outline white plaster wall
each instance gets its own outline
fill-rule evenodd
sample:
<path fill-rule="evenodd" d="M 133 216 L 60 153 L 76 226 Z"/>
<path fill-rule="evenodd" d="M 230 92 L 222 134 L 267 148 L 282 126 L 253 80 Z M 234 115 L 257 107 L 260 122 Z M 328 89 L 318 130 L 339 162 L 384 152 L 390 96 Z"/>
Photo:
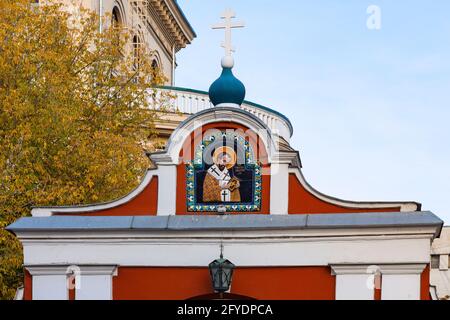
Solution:
<path fill-rule="evenodd" d="M 288 214 L 289 192 L 289 164 L 285 163 L 277 163 L 273 162 L 271 165 L 270 188 L 270 214 L 279 214 L 286 215 Z"/>
<path fill-rule="evenodd" d="M 64 274 L 59 274 L 55 275 L 32 275 L 32 298 L 35 300 L 68 300 L 67 276 Z"/>
<path fill-rule="evenodd" d="M 343 274 L 339 275 L 336 275 L 336 300 L 374 300 L 374 289 L 368 286 L 368 279 L 370 278 L 370 274 Z"/>
<path fill-rule="evenodd" d="M 81 275 L 81 280 L 79 289 L 76 289 L 76 295 L 75 293 L 76 300 L 112 300 L 112 279 L 111 275 Z"/>
<path fill-rule="evenodd" d="M 380 239 L 379 237 L 365 238 L 350 237 L 349 239 L 275 239 L 259 240 L 250 238 L 246 239 L 223 240 L 224 250 L 231 261 L 240 266 L 322 266 L 332 264 L 352 263 L 360 264 L 397 263 L 415 263 L 420 262 L 429 263 L 429 239 Z M 30 265 L 49 264 L 109 264 L 143 266 L 206 266 L 212 259 L 218 255 L 221 239 L 139 239 L 125 239 L 79 240 L 75 239 L 65 241 L 57 240 L 49 242 L 24 243 L 25 263 Z"/>
<path fill-rule="evenodd" d="M 158 192 L 157 211 L 157 215 L 165 216 L 170 215 L 175 215 L 176 211 L 176 192 L 177 174 L 177 170 L 175 165 L 159 165 L 158 168 Z"/>
<path fill-rule="evenodd" d="M 381 300 L 420 300 L 420 294 L 421 274 L 383 274 L 382 279 L 382 287 Z"/>

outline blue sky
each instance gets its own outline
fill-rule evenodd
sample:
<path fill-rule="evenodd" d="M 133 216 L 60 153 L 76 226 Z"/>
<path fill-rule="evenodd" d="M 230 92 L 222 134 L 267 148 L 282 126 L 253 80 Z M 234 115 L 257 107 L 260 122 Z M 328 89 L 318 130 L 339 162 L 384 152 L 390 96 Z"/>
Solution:
<path fill-rule="evenodd" d="M 450 1 L 446 0 L 385 0 L 348 0 L 344 1 L 328 0 L 311 1 L 301 0 L 178 0 L 180 5 L 197 33 L 197 37 L 192 44 L 177 55 L 176 85 L 204 90 L 219 76 L 222 48 L 223 32 L 210 29 L 225 8 L 231 7 L 236 11 L 238 19 L 246 22 L 246 28 L 233 31 L 233 42 L 236 48 L 234 73 L 246 86 L 248 100 L 262 104 L 285 114 L 293 122 L 294 132 L 291 143 L 300 153 L 306 178 L 317 189 L 326 194 L 350 200 L 413 200 L 423 203 L 423 210 L 432 210 L 450 225 Z M 370 5 L 377 5 L 381 10 L 381 30 L 369 30 L 365 24 L 370 15 L 365 12 Z"/>

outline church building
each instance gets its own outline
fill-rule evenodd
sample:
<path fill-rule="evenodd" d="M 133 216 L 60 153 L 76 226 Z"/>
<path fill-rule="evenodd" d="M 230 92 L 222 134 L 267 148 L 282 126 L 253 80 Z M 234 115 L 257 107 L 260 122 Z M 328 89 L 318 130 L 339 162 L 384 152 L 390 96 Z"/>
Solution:
<path fill-rule="evenodd" d="M 432 244 L 430 270 L 430 277 L 431 293 L 434 300 L 450 300 L 450 268 L 449 270 L 450 262 L 450 226 L 446 226 L 442 229 L 440 237 L 435 239 Z"/>
<path fill-rule="evenodd" d="M 440 234 L 443 222 L 433 213 L 423 210 L 420 203 L 408 201 L 386 202 L 360 202 L 337 199 L 315 190 L 303 177 L 300 153 L 289 144 L 294 131 L 288 117 L 272 109 L 245 100 L 246 86 L 233 75 L 234 61 L 230 39 L 231 28 L 243 26 L 233 22 L 234 14 L 228 10 L 223 16 L 223 23 L 215 27 L 226 30 L 225 55 L 221 62 L 222 72 L 206 94 L 200 91 L 184 89 L 187 94 L 199 97 L 196 106 L 184 105 L 192 114 L 176 126 L 163 150 L 149 155 L 153 164 L 138 187 L 131 193 L 112 202 L 70 207 L 40 207 L 32 209 L 32 216 L 20 219 L 6 228 L 20 239 L 24 249 L 24 299 L 99 300 L 158 299 L 238 299 L 405 300 L 430 300 L 430 260 L 431 242 Z"/>
<path fill-rule="evenodd" d="M 196 36 L 195 32 L 179 6 L 176 0 L 55 0 L 58 2 L 62 4 L 62 8 L 75 17 L 80 14 L 82 8 L 96 13 L 99 17 L 100 21 L 100 31 L 111 26 L 119 28 L 127 33 L 131 42 L 130 46 L 135 47 L 139 46 L 151 56 L 152 63 L 156 67 L 163 73 L 167 80 L 167 85 L 175 85 L 176 54 L 191 43 Z M 38 5 L 43 5 L 54 0 L 33 0 Z"/>

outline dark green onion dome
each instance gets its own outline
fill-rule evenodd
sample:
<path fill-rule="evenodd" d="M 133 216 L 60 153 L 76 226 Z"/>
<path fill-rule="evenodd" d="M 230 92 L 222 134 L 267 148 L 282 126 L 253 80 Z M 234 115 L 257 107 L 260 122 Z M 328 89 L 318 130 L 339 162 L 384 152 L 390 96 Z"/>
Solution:
<path fill-rule="evenodd" d="M 232 72 L 232 69 L 234 65 L 234 61 L 231 56 L 227 56 L 222 59 L 222 64 L 223 70 L 221 76 L 210 86 L 209 91 L 209 95 L 210 99 L 214 106 L 229 105 L 235 105 L 240 106 L 244 100 L 246 92 L 245 87 L 242 82 L 235 77 Z"/>

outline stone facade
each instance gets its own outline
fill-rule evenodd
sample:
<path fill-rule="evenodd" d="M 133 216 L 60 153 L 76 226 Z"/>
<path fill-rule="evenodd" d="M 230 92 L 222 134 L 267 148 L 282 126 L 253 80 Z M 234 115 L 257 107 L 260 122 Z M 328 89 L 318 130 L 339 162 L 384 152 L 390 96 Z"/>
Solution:
<path fill-rule="evenodd" d="M 196 37 L 195 33 L 175 0 L 60 0 L 68 11 L 74 14 L 78 12 L 81 7 L 91 10 L 104 17 L 109 17 L 101 27 L 106 28 L 110 26 L 113 20 L 129 32 L 130 37 L 130 41 L 139 43 L 144 45 L 147 50 L 152 54 L 152 59 L 168 79 L 166 85 L 173 85 L 174 81 L 174 70 L 176 67 L 176 61 L 175 56 L 177 52 L 188 45 Z M 45 4 L 46 0 L 40 0 L 40 4 Z"/>
<path fill-rule="evenodd" d="M 432 287 L 432 291 L 435 295 L 436 299 L 450 300 L 450 272 L 449 268 L 450 256 L 450 227 L 444 227 L 441 232 L 440 237 L 434 240 L 432 246 L 431 253 L 432 255 L 431 260 L 430 283 Z"/>

